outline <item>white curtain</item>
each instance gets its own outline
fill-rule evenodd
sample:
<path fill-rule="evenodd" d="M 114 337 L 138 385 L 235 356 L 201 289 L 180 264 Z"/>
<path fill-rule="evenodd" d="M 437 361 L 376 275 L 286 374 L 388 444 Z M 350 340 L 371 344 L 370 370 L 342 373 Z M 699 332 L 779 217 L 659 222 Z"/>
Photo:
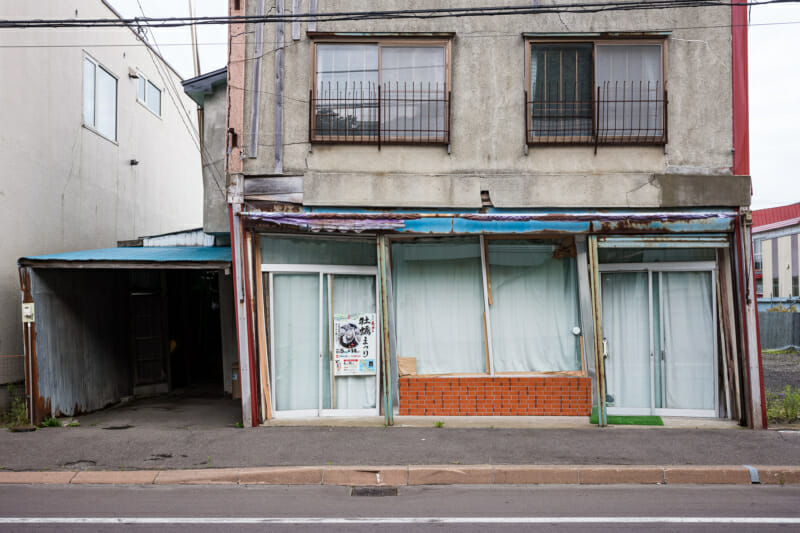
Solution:
<path fill-rule="evenodd" d="M 332 287 L 333 314 L 350 314 L 377 313 L 376 306 L 376 289 L 374 276 L 362 276 L 334 275 Z M 335 408 L 340 409 L 359 409 L 376 408 L 376 378 L 373 374 L 368 376 L 339 376 L 335 378 Z M 375 358 L 379 361 L 379 355 L 376 345 Z M 330 376 L 330 365 L 325 365 L 328 371 Z M 326 322 L 330 323 L 330 317 L 326 317 Z M 327 397 L 326 401 L 331 402 Z"/>
<path fill-rule="evenodd" d="M 339 95 L 343 97 L 347 94 L 351 96 L 354 89 L 359 91 L 363 87 L 365 92 L 371 87 L 377 86 L 378 80 L 378 46 L 374 44 L 319 44 L 316 49 L 317 66 L 316 79 L 318 92 L 324 95 L 329 93 L 333 96 Z"/>
<path fill-rule="evenodd" d="M 275 354 L 275 410 L 319 409 L 319 274 L 275 274 L 273 278 L 273 303 Z"/>
<path fill-rule="evenodd" d="M 712 300 L 711 272 L 664 272 L 663 277 L 663 314 L 665 355 L 666 407 L 676 409 L 714 409 L 714 337 L 715 333 Z"/>
<path fill-rule="evenodd" d="M 447 241 L 436 240 L 427 242 L 394 243 L 391 250 L 393 261 L 393 281 L 398 357 L 416 357 L 418 374 L 471 373 L 483 373 L 487 372 L 483 334 L 483 307 L 482 274 L 479 243 L 477 239 L 451 239 Z"/>
<path fill-rule="evenodd" d="M 597 45 L 596 50 L 596 83 L 601 89 L 601 99 L 613 102 L 600 107 L 600 123 L 609 128 L 607 135 L 659 135 L 663 128 L 663 106 L 653 101 L 663 96 L 662 53 L 660 45 L 614 45 Z"/>
<path fill-rule="evenodd" d="M 614 407 L 641 408 L 651 407 L 650 382 L 650 340 L 648 275 L 645 271 L 631 273 L 602 273 L 601 293 L 602 297 L 602 333 L 607 342 L 609 357 L 606 361 L 607 394 L 614 397 Z"/>
<path fill-rule="evenodd" d="M 375 239 L 340 239 L 324 236 L 307 237 L 269 236 L 264 235 L 260 237 L 261 255 L 261 262 L 271 264 L 319 264 L 342 265 L 359 265 L 374 266 L 378 263 Z"/>
<path fill-rule="evenodd" d="M 573 327 L 580 326 L 578 308 L 576 267 L 574 258 L 552 258 L 556 245 L 521 241 L 490 241 L 488 245 L 489 255 L 489 274 L 493 301 L 490 311 L 495 372 L 552 371 L 581 370 L 579 339 L 572 332 Z"/>
<path fill-rule="evenodd" d="M 382 129 L 385 134 L 402 137 L 432 135 L 439 132 L 443 133 L 446 107 L 443 101 L 445 94 L 445 50 L 444 46 L 430 47 L 397 47 L 383 46 L 381 50 L 381 85 L 383 104 L 382 117 Z"/>

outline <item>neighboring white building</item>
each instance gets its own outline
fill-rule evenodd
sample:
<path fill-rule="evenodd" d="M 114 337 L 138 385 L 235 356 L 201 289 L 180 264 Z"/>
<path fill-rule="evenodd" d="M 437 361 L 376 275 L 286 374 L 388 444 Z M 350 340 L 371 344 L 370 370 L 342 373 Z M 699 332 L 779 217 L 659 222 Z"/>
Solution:
<path fill-rule="evenodd" d="M 753 241 L 757 292 L 760 299 L 764 304 L 792 300 L 796 302 L 800 294 L 799 270 L 800 260 L 800 252 L 798 252 L 798 239 L 800 235 L 800 202 L 794 204 L 753 211 Z"/>
<path fill-rule="evenodd" d="M 0 29 L 0 106 L 3 122 L 0 131 L 0 224 L 4 234 L 0 242 L 0 356 L 23 354 L 17 258 L 39 254 L 112 247 L 119 241 L 197 227 L 202 224 L 203 191 L 195 103 L 183 93 L 178 73 L 128 28 Z M 118 14 L 102 0 L 0 2 L 0 19 L 114 18 Z"/>

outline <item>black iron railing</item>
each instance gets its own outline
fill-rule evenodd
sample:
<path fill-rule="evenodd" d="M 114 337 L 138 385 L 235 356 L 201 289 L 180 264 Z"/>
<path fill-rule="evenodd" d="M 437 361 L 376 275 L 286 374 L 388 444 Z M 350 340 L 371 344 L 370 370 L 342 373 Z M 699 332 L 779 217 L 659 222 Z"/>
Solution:
<path fill-rule="evenodd" d="M 316 143 L 393 144 L 448 144 L 450 140 L 450 106 L 451 96 L 445 85 L 432 83 L 352 84 L 329 84 L 321 84 L 316 91 L 310 91 L 309 108 L 309 141 Z"/>
<path fill-rule="evenodd" d="M 629 82 L 613 83 L 606 82 L 596 88 L 592 100 L 566 101 L 546 95 L 540 98 L 531 98 L 525 93 L 526 110 L 525 114 L 527 142 L 532 145 L 566 144 L 611 145 L 631 145 L 636 144 L 665 145 L 668 139 L 667 120 L 667 93 L 660 83 Z"/>

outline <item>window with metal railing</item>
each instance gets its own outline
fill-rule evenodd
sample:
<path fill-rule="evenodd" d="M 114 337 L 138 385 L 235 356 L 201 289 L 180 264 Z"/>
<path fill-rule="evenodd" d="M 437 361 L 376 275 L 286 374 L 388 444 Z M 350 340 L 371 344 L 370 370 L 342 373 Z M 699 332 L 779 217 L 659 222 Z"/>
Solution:
<path fill-rule="evenodd" d="M 315 77 L 309 100 L 309 141 L 315 143 L 397 144 L 448 144 L 450 128 L 449 51 L 449 41 L 430 41 L 408 42 L 387 41 L 374 43 L 315 42 Z"/>
<path fill-rule="evenodd" d="M 619 144 L 641 144 L 662 145 L 667 143 L 667 95 L 664 84 L 663 61 L 663 46 L 659 43 L 640 43 L 625 41 L 619 43 L 577 42 L 548 42 L 530 41 L 525 102 L 526 141 L 531 145 L 576 144 L 602 145 Z"/>

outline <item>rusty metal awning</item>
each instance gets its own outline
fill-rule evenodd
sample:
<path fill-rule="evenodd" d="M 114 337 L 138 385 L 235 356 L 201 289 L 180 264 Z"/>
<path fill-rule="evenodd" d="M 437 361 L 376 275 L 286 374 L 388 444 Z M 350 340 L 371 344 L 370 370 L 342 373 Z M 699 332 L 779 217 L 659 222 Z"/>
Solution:
<path fill-rule="evenodd" d="M 346 211 L 269 212 L 253 210 L 241 212 L 239 216 L 254 223 L 275 227 L 314 232 L 359 232 L 384 231 L 418 234 L 484 234 L 561 233 L 628 234 L 648 233 L 669 234 L 686 234 L 727 233 L 733 231 L 736 210 L 715 211 L 654 212 L 523 212 L 493 211 L 484 213 L 470 212 Z"/>

